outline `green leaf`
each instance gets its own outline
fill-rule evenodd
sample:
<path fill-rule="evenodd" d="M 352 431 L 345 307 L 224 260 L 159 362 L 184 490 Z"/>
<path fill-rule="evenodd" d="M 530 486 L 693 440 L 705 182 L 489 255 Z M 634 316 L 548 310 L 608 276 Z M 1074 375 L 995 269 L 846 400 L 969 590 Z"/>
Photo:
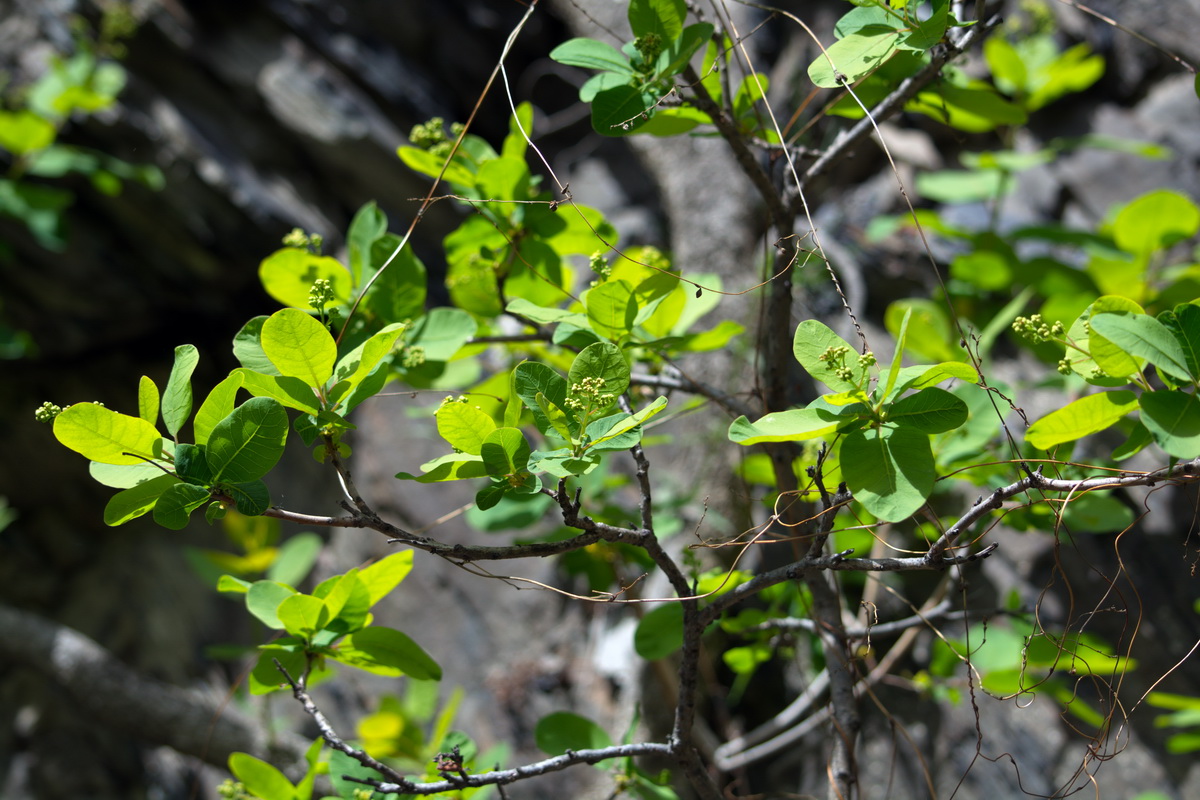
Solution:
<path fill-rule="evenodd" d="M 324 627 L 329 622 L 330 616 L 329 610 L 324 601 L 316 597 L 297 593 L 290 595 L 283 599 L 276 609 L 276 613 L 285 630 L 290 634 L 306 641 L 310 640 L 313 634 Z"/>
<path fill-rule="evenodd" d="M 426 361 L 449 361 L 476 332 L 478 326 L 473 317 L 465 311 L 455 308 L 436 308 L 431 310 L 417 322 L 408 338 L 408 345 L 423 348 Z"/>
<path fill-rule="evenodd" d="M 890 396 L 896 384 L 900 373 L 910 321 L 913 315 L 913 309 L 909 307 L 905 309 L 898 331 L 895 333 L 896 341 L 895 356 L 889 367 L 883 393 L 884 398 Z"/>
<path fill-rule="evenodd" d="M 583 299 L 590 325 L 601 336 L 616 341 L 628 335 L 633 327 L 637 315 L 638 307 L 634 299 L 634 291 L 632 286 L 624 280 L 609 280 L 589 290 L 584 294 Z"/>
<path fill-rule="evenodd" d="M 206 487 L 185 483 L 175 483 L 161 494 L 153 508 L 153 517 L 156 523 L 171 530 L 180 530 L 186 527 L 191 513 L 209 500 L 211 496 L 210 490 Z"/>
<path fill-rule="evenodd" d="M 234 501 L 237 511 L 246 516 L 258 516 L 266 512 L 271 504 L 269 491 L 262 479 L 244 482 L 228 484 L 224 486 L 225 491 Z"/>
<path fill-rule="evenodd" d="M 194 346 L 189 344 L 176 347 L 174 362 L 162 400 L 162 412 L 164 424 L 171 436 L 175 437 L 191 413 L 193 400 L 190 378 L 199 360 L 198 349 Z"/>
<path fill-rule="evenodd" d="M 474 184 L 474 174 L 458 155 L 447 166 L 445 157 L 428 151 L 412 147 L 402 146 L 397 149 L 397 154 L 403 163 L 414 171 L 436 179 L 441 174 L 442 179 L 461 189 L 472 189 Z"/>
<path fill-rule="evenodd" d="M 1090 317 L 1091 329 L 1134 356 L 1144 359 L 1162 371 L 1181 381 L 1190 382 L 1196 377 L 1189 373 L 1187 358 L 1181 345 L 1168 328 L 1156 319 L 1145 314 L 1129 314 L 1101 313 Z"/>
<path fill-rule="evenodd" d="M 314 532 L 305 531 L 291 537 L 282 543 L 274 560 L 266 571 L 266 579 L 285 584 L 294 585 L 299 583 L 307 576 L 323 546 L 323 539 Z"/>
<path fill-rule="evenodd" d="M 634 634 L 634 646 L 638 655 L 647 660 L 656 660 L 667 657 L 682 647 L 684 635 L 683 626 L 683 609 L 681 603 L 668 603 L 651 610 L 640 619 Z"/>
<path fill-rule="evenodd" d="M 668 402 L 668 398 L 660 396 L 652 403 L 633 414 L 622 414 L 602 420 L 598 420 L 588 425 L 586 433 L 590 438 L 589 448 L 595 448 L 633 431 L 647 420 L 656 415 L 665 408 Z M 630 445 L 621 445 L 620 449 L 626 449 Z M 634 439 L 634 443 L 641 439 L 639 435 Z"/>
<path fill-rule="evenodd" d="M 912 428 L 926 434 L 940 433 L 954 429 L 966 422 L 968 414 L 967 406 L 962 400 L 944 389 L 929 387 L 902 398 L 889 406 L 887 412 L 887 419 L 902 427 Z"/>
<path fill-rule="evenodd" d="M 555 477 L 564 479 L 574 476 L 582 476 L 592 471 L 599 463 L 598 457 L 589 451 L 581 457 L 576 457 L 570 448 L 561 448 L 551 451 L 544 451 L 536 450 L 531 453 L 528 464 L 529 472 L 536 473 L 547 472 Z"/>
<path fill-rule="evenodd" d="M 657 100 L 655 93 L 642 90 L 634 86 L 624 84 L 598 92 L 592 100 L 592 122 L 593 130 L 602 135 L 612 137 L 623 136 L 636 131 L 649 120 L 653 113 Z"/>
<path fill-rule="evenodd" d="M 290 586 L 274 581 L 261 580 L 253 583 L 246 593 L 245 599 L 247 610 L 269 628 L 276 630 L 283 630 L 284 626 L 277 613 L 280 604 L 287 598 L 298 593 Z"/>
<path fill-rule="evenodd" d="M 628 14 L 630 26 L 635 37 L 640 37 L 649 34 L 658 34 L 664 44 L 680 37 L 687 12 L 685 0 L 630 0 Z"/>
<path fill-rule="evenodd" d="M 870 512 L 883 521 L 898 522 L 908 518 L 924 505 L 936 482 L 936 472 L 928 435 L 909 428 L 869 428 L 850 432 L 842 440 L 839 460 L 845 479 L 855 498 Z"/>
<path fill-rule="evenodd" d="M 1191 238 L 1200 230 L 1200 208 L 1182 193 L 1166 190 L 1156 190 L 1143 195 L 1127 204 L 1119 213 L 1113 223 L 1113 237 L 1118 247 L 1128 252 L 1143 256 L 1154 251 L 1166 248 L 1177 242 Z"/>
<path fill-rule="evenodd" d="M 151 511 L 162 494 L 170 487 L 180 482 L 174 477 L 155 470 L 158 476 L 121 491 L 112 497 L 105 506 L 103 518 L 106 525 L 116 526 L 142 516 Z"/>
<path fill-rule="evenodd" d="M 229 377 L 237 377 L 240 381 L 239 387 L 257 397 L 271 398 L 285 406 L 316 416 L 322 413 L 319 400 L 312 387 L 298 377 L 267 375 L 244 368 L 238 368 Z"/>
<path fill-rule="evenodd" d="M 243 784 L 246 790 L 255 797 L 270 800 L 297 800 L 296 787 L 274 766 L 246 753 L 236 752 L 229 756 L 229 768 L 239 782 Z"/>
<path fill-rule="evenodd" d="M 548 400 L 545 395 L 539 392 L 535 397 L 538 409 L 554 431 L 566 441 L 572 441 L 573 437 L 572 432 L 572 427 L 578 427 L 578 423 L 573 416 L 569 417 L 559 406 Z"/>
<path fill-rule="evenodd" d="M 504 427 L 495 430 L 487 436 L 482 445 L 481 450 L 484 465 L 489 475 L 495 478 L 504 479 L 527 471 L 527 464 L 531 451 L 531 447 L 522 432 L 518 428 Z"/>
<path fill-rule="evenodd" d="M 307 313 L 294 308 L 277 311 L 262 324 L 261 343 L 264 352 L 284 377 L 296 377 L 315 389 L 321 388 L 332 375 L 337 356 L 337 345 L 325 326 Z"/>
<path fill-rule="evenodd" d="M 105 464 L 93 461 L 89 463 L 89 475 L 100 484 L 113 488 L 124 489 L 130 488 L 163 475 L 165 471 L 157 465 L 142 461 L 132 465 L 119 465 Z"/>
<path fill-rule="evenodd" d="M 207 447 L 208 462 L 215 481 L 237 484 L 257 480 L 271 470 L 282 455 L 288 431 L 288 419 L 283 407 L 274 399 L 258 397 L 248 400 L 236 409 L 213 429 Z"/>
<path fill-rule="evenodd" d="M 555 324 L 561 322 L 568 322 L 578 327 L 588 327 L 588 320 L 585 314 L 554 308 L 549 308 L 538 306 L 523 298 L 518 298 L 509 302 L 505 309 L 509 313 L 538 324 Z"/>
<path fill-rule="evenodd" d="M 481 457 L 477 456 L 452 453 L 432 460 L 421 465 L 424 474 L 415 476 L 407 472 L 400 472 L 395 475 L 396 479 L 407 480 L 414 480 L 420 483 L 432 483 L 483 477 L 487 474 Z"/>
<path fill-rule="evenodd" d="M 924 365 L 902 368 L 893 394 L 898 395 L 908 390 L 918 390 L 938 384 L 948 380 L 958 380 L 973 384 L 979 383 L 979 375 L 971 364 L 962 362 L 952 361 L 930 366 Z"/>
<path fill-rule="evenodd" d="M 47 147 L 55 140 L 57 131 L 54 124 L 28 109 L 11 112 L 0 111 L 0 147 L 19 157 Z"/>
<path fill-rule="evenodd" d="M 288 247 L 278 250 L 260 263 L 259 278 L 268 294 L 284 306 L 305 311 L 315 311 L 309 300 L 310 291 L 318 278 L 328 280 L 336 300 L 342 303 L 349 302 L 352 296 L 351 275 L 343 265 L 332 257 L 313 254 L 306 249 Z"/>
<path fill-rule="evenodd" d="M 479 455 L 484 441 L 497 427 L 495 421 L 487 414 L 478 408 L 465 403 L 452 402 L 441 405 L 436 414 L 438 432 L 450 445 L 460 451 L 473 455 Z"/>
<path fill-rule="evenodd" d="M 160 405 L 160 396 L 158 388 L 152 379 L 147 376 L 143 375 L 139 382 L 138 399 L 139 417 L 153 425 L 157 422 Z"/>
<path fill-rule="evenodd" d="M 861 374 L 860 357 L 850 345 L 827 326 L 815 319 L 802 321 L 796 328 L 793 343 L 793 352 L 797 360 L 812 377 L 823 383 L 835 392 L 843 392 L 859 388 L 859 384 L 853 381 L 843 379 L 835 373 L 836 365 L 829 360 L 820 359 L 831 348 L 845 348 L 847 355 L 845 360 L 846 364 L 856 376 Z"/>
<path fill-rule="evenodd" d="M 848 35 L 832 44 L 809 65 L 808 74 L 815 85 L 824 88 L 838 88 L 845 83 L 852 83 L 874 71 L 896 53 L 900 40 L 899 31 L 890 28 L 871 35 L 857 33 Z"/>
<path fill-rule="evenodd" d="M 347 231 L 347 242 L 349 270 L 354 286 L 361 286 L 373 271 L 371 253 L 373 244 L 387 233 L 387 217 L 378 207 L 374 201 L 369 201 L 356 212 Z"/>
<path fill-rule="evenodd" d="M 627 75 L 630 80 L 633 76 L 633 71 L 627 58 L 619 51 L 609 44 L 588 38 L 573 38 L 556 47 L 550 52 L 549 57 L 553 60 L 566 65 L 601 70 L 606 70 Z"/>
<path fill-rule="evenodd" d="M 155 445 L 163 438 L 152 424 L 143 419 L 118 413 L 93 403 L 80 403 L 68 407 L 54 419 L 53 428 L 55 437 L 65 446 L 79 453 L 89 460 L 107 464 L 127 465 L 140 464 L 154 458 Z"/>
<path fill-rule="evenodd" d="M 939 43 L 945 35 L 948 25 L 949 0 L 936 0 L 932 4 L 933 12 L 929 18 L 923 21 L 912 31 L 903 37 L 903 45 L 914 50 L 921 51 L 929 50 Z"/>
<path fill-rule="evenodd" d="M 535 424 L 539 431 L 545 433 L 552 429 L 550 422 L 541 409 L 536 396 L 541 393 L 549 402 L 560 408 L 565 405 L 568 388 L 567 381 L 556 371 L 547 365 L 541 363 L 525 361 L 517 365 L 512 376 L 513 391 L 532 412 Z"/>
<path fill-rule="evenodd" d="M 1088 395 L 1042 417 L 1031 425 L 1026 434 L 1026 441 L 1040 449 L 1049 449 L 1059 444 L 1076 440 L 1109 427 L 1138 407 L 1138 398 L 1130 391 L 1113 391 Z"/>
<path fill-rule="evenodd" d="M 213 429 L 218 423 L 232 412 L 238 390 L 242 384 L 243 378 L 241 373 L 236 370 L 215 386 L 201 405 L 195 416 L 193 423 L 196 444 L 202 445 L 207 443 Z"/>
<path fill-rule="evenodd" d="M 1141 397 L 1141 420 L 1159 446 L 1170 455 L 1187 459 L 1200 457 L 1200 400 L 1193 394 L 1176 391 L 1155 391 L 1143 393 Z"/>
<path fill-rule="evenodd" d="M 176 446 L 174 459 L 176 476 L 186 482 L 198 485 L 209 485 L 212 481 L 212 476 L 207 464 L 204 446 L 181 443 Z"/>
<path fill-rule="evenodd" d="M 597 379 L 602 381 L 602 391 L 613 396 L 610 404 L 615 404 L 617 398 L 628 389 L 630 378 L 630 369 L 620 348 L 610 342 L 597 342 L 583 349 L 574 360 L 568 373 L 568 397 L 575 397 L 574 389 L 587 379 Z M 595 408 L 593 412 L 598 413 L 604 408 Z M 586 403 L 586 398 L 580 398 Z"/>
<path fill-rule="evenodd" d="M 659 58 L 656 71 L 659 78 L 668 78 L 684 71 L 693 56 L 713 38 L 714 26 L 709 23 L 695 23 L 684 28 L 678 38 L 671 42 Z M 765 85 L 767 77 L 760 75 L 760 79 Z M 702 116 L 705 121 L 709 121 L 706 114 Z"/>
<path fill-rule="evenodd" d="M 406 675 L 417 680 L 440 680 L 442 675 L 441 667 L 418 645 L 410 637 L 399 631 L 381 626 L 372 626 L 348 635 L 337 647 L 333 657 L 339 661 L 380 675 L 393 676 Z"/>
<path fill-rule="evenodd" d="M 268 316 L 257 316 L 248 321 L 235 336 L 233 342 L 233 352 L 239 363 L 244 367 L 252 371 L 267 375 L 280 375 L 279 371 L 271 362 L 262 350 L 261 343 L 261 329 Z"/>
<path fill-rule="evenodd" d="M 728 439 L 743 446 L 771 442 L 801 441 L 823 437 L 834 433 L 846 420 L 820 407 L 770 413 L 752 423 L 744 416 L 739 417 L 729 426 Z"/>
<path fill-rule="evenodd" d="M 1162 312 L 1158 318 L 1172 335 L 1183 351 L 1188 374 L 1194 376 L 1200 376 L 1200 306 L 1190 303 L 1177 306 L 1171 311 Z"/>
<path fill-rule="evenodd" d="M 405 551 L 393 553 L 359 570 L 358 577 L 368 590 L 370 605 L 375 605 L 389 593 L 411 572 L 413 563 L 413 553 L 410 549 Z"/>
<path fill-rule="evenodd" d="M 1105 381 L 1104 376 L 1110 377 L 1106 385 L 1123 385 L 1126 377 L 1141 370 L 1143 364 L 1124 350 L 1105 338 L 1089 324 L 1091 318 L 1104 312 L 1143 314 L 1142 308 L 1135 302 L 1125 297 L 1106 295 L 1097 299 L 1084 310 L 1067 331 L 1067 340 L 1081 346 L 1086 345 L 1087 354 L 1080 354 L 1075 348 L 1067 347 L 1064 355 L 1073 371 L 1093 383 Z M 1101 373 L 1099 378 L 1093 375 L 1094 371 Z"/>
<path fill-rule="evenodd" d="M 1068 530 L 1073 532 L 1094 533 L 1107 533 L 1123 531 L 1134 523 L 1134 515 L 1129 506 L 1110 494 L 1091 492 L 1072 499 L 1063 510 L 1062 519 Z"/>
<path fill-rule="evenodd" d="M 559 755 L 572 751 L 599 749 L 611 746 L 612 742 L 607 733 L 595 723 L 579 715 L 568 712 L 555 712 L 540 719 L 535 727 L 534 738 L 538 748 L 550 755 Z"/>

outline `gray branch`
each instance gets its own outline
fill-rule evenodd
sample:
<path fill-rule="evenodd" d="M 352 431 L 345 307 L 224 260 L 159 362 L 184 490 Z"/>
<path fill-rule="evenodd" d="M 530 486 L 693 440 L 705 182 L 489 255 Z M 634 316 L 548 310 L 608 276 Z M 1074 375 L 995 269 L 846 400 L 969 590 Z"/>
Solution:
<path fill-rule="evenodd" d="M 94 640 L 70 628 L 30 613 L 0 604 L 0 657 L 11 663 L 22 664 L 57 682 L 68 694 L 81 714 L 92 718 L 105 727 L 133 735 L 149 743 L 165 746 L 223 768 L 232 752 L 245 752 L 278 765 L 295 777 L 304 772 L 304 753 L 310 743 L 294 734 L 271 734 L 217 697 L 156 681 L 129 668 Z"/>

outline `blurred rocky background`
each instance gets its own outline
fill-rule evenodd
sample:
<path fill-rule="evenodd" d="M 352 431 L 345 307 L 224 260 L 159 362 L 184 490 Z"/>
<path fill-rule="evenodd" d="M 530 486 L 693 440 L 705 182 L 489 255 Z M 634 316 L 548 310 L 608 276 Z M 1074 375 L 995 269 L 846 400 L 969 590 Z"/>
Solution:
<path fill-rule="evenodd" d="M 235 364 L 228 343 L 246 318 L 275 309 L 257 280 L 257 265 L 294 226 L 322 233 L 334 253 L 355 210 L 375 199 L 398 230 L 406 226 L 428 184 L 403 166 L 394 153 L 413 125 L 433 117 L 466 120 L 525 5 L 511 0 L 133 0 L 0 0 L 0 67 L 6 92 L 16 92 L 117 27 L 110 44 L 127 78 L 115 106 L 65 124 L 60 140 L 136 166 L 113 185 L 78 171 L 31 181 L 55 188 L 35 229 L 12 210 L 35 199 L 0 196 L 0 316 L 6 360 L 0 393 L 0 489 L 9 523 L 0 534 L 0 604 L 88 635 L 140 675 L 197 690 L 219 703 L 239 669 L 209 657 L 208 646 L 255 638 L 240 607 L 217 598 L 197 579 L 178 545 L 221 546 L 220 533 L 201 525 L 176 535 L 143 521 L 111 530 L 99 518 L 109 492 L 87 478 L 85 462 L 59 446 L 32 415 L 39 403 L 98 400 L 122 410 L 133 407 L 138 374 L 165 381 L 174 345 L 190 341 L 204 354 L 194 382 L 209 387 Z M 506 65 L 514 97 L 534 103 L 536 139 L 578 200 L 602 208 L 626 240 L 670 249 L 684 268 L 719 272 L 740 287 L 750 285 L 763 249 L 761 214 L 727 151 L 710 138 L 608 140 L 593 134 L 575 93 L 582 76 L 548 60 L 549 50 L 569 37 L 621 26 L 621 4 L 603 0 L 544 0 L 515 43 Z M 418 554 L 418 568 L 385 612 L 446 667 L 445 686 L 467 689 L 458 725 L 485 744 L 511 741 L 519 758 L 533 753 L 532 724 L 550 709 L 579 708 L 622 730 L 644 677 L 629 673 L 628 630 L 608 625 L 604 611 L 474 578 Z M 1200 114 L 1190 74 L 1164 53 L 1069 3 L 1050 3 L 1064 42 L 1087 41 L 1109 61 L 1102 82 L 1035 117 L 1021 146 L 1089 130 L 1170 146 L 1173 156 L 1157 163 L 1108 151 L 1077 151 L 1029 179 L 1014 215 L 1095 222 L 1114 204 L 1152 187 L 1171 187 L 1200 198 Z M 220 773 L 141 734 L 134 710 L 91 704 L 17 655 L 31 644 L 0 624 L 0 798 L 179 798 L 210 795 Z M 861 235 L 871 218 L 903 207 L 878 148 L 865 148 L 812 199 L 826 239 L 845 256 L 848 285 L 864 320 L 877 325 L 885 303 L 927 282 L 914 259 L 873 248 Z M 1143 689 L 1200 637 L 1194 581 L 1184 582 L 1194 510 L 1182 493 L 1150 519 L 1147 543 L 1121 551 L 1144 613 L 1140 659 L 1157 666 L 1129 679 Z M 364 405 L 355 469 L 381 508 L 418 528 L 470 501 L 464 493 L 402 492 L 390 475 L 434 453 L 398 400 Z M 1134 716 L 1127 751 L 1098 776 L 1106 797 L 1123 798 L 1152 787 L 1176 798 L 1200 797 L 1200 771 L 1184 757 L 1163 755 L 1164 734 L 1143 714 Z M 1010 705 L 985 712 L 986 754 L 1013 753 L 1027 781 L 1074 768 L 1065 726 L 1051 707 L 1020 711 Z M 906 691 L 884 698 L 941 756 L 928 766 L 948 793 L 972 760 L 975 722 L 970 706 L 932 708 Z M 1149 36 L 1190 63 L 1200 63 L 1200 1 L 1096 0 L 1089 7 Z M 775 19 L 749 40 L 779 88 L 801 81 L 812 49 L 798 30 Z M 1052 541 L 1006 546 L 980 581 L 1041 586 L 1054 568 Z M 953 165 L 964 137 L 923 123 L 892 142 L 903 165 Z M 865 751 L 864 775 L 923 788 L 920 766 L 896 763 L 887 721 L 879 717 L 866 730 L 884 744 Z M 335 510 L 336 494 L 304 453 L 286 471 L 286 492 L 318 514 Z M 450 203 L 438 203 L 415 231 L 414 247 L 431 269 L 431 300 L 438 303 L 439 242 L 460 218 Z M 388 545 L 359 531 L 335 534 L 316 571 L 324 575 L 387 552 Z M 1116 570 L 1112 542 L 1087 539 L 1061 557 L 1079 586 Z M 575 770 L 522 789 L 521 797 L 604 797 L 612 790 Z M 326 703 L 343 725 L 375 707 L 370 695 L 397 688 L 350 679 Z M 1020 796 L 1015 770 L 977 763 L 959 796 Z M 483 100 L 472 131 L 497 143 L 508 129 L 508 101 L 498 85 Z M 815 279 L 799 312 L 840 325 L 839 301 Z M 783 2 L 819 30 L 829 30 L 844 2 Z M 1171 690 L 1200 695 L 1200 673 L 1192 662 L 1172 677 Z M 716 354 L 707 368 L 716 383 L 743 367 L 732 354 Z M 767 771 L 779 791 L 797 791 L 786 759 Z M 482 536 L 454 520 L 437 530 L 450 541 Z M 521 566 L 523 576 L 555 579 L 549 564 Z M 735 9 L 746 30 L 764 20 L 763 11 Z M 277 698 L 271 714 L 293 715 L 288 698 Z M 718 463 L 704 480 L 727 480 Z M 731 314 L 753 315 L 749 301 Z"/>

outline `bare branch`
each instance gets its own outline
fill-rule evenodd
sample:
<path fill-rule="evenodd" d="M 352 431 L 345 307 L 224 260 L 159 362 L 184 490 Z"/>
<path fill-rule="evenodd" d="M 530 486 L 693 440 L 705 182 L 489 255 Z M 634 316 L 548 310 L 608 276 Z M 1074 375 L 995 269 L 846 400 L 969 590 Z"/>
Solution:
<path fill-rule="evenodd" d="M 404 779 L 390 782 L 366 780 L 357 781 L 371 786 L 383 793 L 428 795 L 491 785 L 501 786 L 522 780 L 559 771 L 577 764 L 593 764 L 615 758 L 655 755 L 672 757 L 671 747 L 662 743 L 636 743 L 610 746 L 606 748 L 569 751 L 564 754 L 508 770 L 498 770 L 427 783 L 417 783 Z"/>

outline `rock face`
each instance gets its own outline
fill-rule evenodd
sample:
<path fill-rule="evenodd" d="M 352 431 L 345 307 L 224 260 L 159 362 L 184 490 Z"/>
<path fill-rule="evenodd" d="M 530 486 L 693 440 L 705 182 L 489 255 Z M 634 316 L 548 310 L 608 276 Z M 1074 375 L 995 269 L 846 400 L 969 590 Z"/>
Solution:
<path fill-rule="evenodd" d="M 166 180 L 158 192 L 131 181 L 117 198 L 99 195 L 77 176 L 59 182 L 74 193 L 65 250 L 46 250 L 18 222 L 0 214 L 0 311 L 7 326 L 30 334 L 37 350 L 6 367 L 0 417 L 7 422 L 0 488 L 20 516 L 0 534 L 0 601 L 64 623 L 94 637 L 135 669 L 173 683 L 224 683 L 235 675 L 196 656 L 207 643 L 257 640 L 239 609 L 227 608 L 192 578 L 175 537 L 149 524 L 103 530 L 99 513 L 107 496 L 31 416 L 38 403 L 99 399 L 116 408 L 133 405 L 136 375 L 147 373 L 163 384 L 174 345 L 191 340 L 206 355 L 195 381 L 208 387 L 233 365 L 228 343 L 244 319 L 274 310 L 255 277 L 258 263 L 294 225 L 323 233 L 333 249 L 357 207 L 374 198 L 398 227 L 406 225 L 427 185 L 394 156 L 412 125 L 434 116 L 465 120 L 523 6 L 482 0 L 248 0 L 236 5 L 188 0 L 132 3 L 139 26 L 127 45 L 128 84 L 114 109 L 64 129 L 65 140 L 161 170 Z M 613 627 L 598 608 L 471 577 L 418 554 L 418 569 L 382 615 L 430 650 L 446 668 L 445 684 L 467 689 L 458 724 L 486 745 L 510 741 L 519 759 L 533 754 L 532 726 L 544 712 L 576 707 L 622 731 L 639 695 L 640 676 L 629 673 L 628 630 Z M 507 61 L 516 96 L 534 100 L 547 154 L 579 200 L 601 206 L 628 238 L 671 248 L 688 269 L 720 272 L 737 290 L 752 285 L 763 248 L 758 204 L 726 152 L 711 139 L 600 141 L 571 110 L 575 89 L 544 56 L 567 37 L 621 26 L 619 3 L 561 1 L 533 15 Z M 1032 130 L 1043 141 L 1070 115 L 1091 120 L 1101 132 L 1170 144 L 1173 160 L 1153 164 L 1112 153 L 1081 152 L 1055 165 L 1034 214 L 1051 214 L 1063 191 L 1069 212 L 1091 223 L 1136 187 L 1171 186 L 1200 195 L 1197 102 L 1188 80 L 1166 77 L 1173 61 L 1079 12 L 1066 12 L 1065 25 L 1115 55 L 1113 78 Z M 204 796 L 218 777 L 83 716 L 37 673 L 0 662 L 0 797 L 188 797 L 196 779 Z M 856 165 L 815 199 L 826 237 L 842 242 L 853 300 L 870 314 L 883 309 L 892 286 L 916 283 L 911 272 L 896 278 L 856 235 L 872 215 L 899 209 L 893 177 L 866 147 Z M 396 423 L 405 401 L 379 399 L 362 407 L 355 467 L 379 508 L 419 527 L 470 500 L 469 493 L 408 491 L 390 478 L 431 447 Z M 53 52 L 74 48 L 70 14 L 97 20 L 102 3 L 82 0 L 0 0 L 0 67 L 16 86 L 38 77 Z M 970 760 L 959 745 L 973 737 L 973 717 L 961 707 L 938 713 L 895 697 L 897 712 L 939 755 L 935 782 L 950 791 Z M 1198 636 L 1185 589 L 1154 580 L 1166 572 L 1148 547 L 1136 549 L 1130 581 L 1179 614 L 1155 615 L 1149 640 L 1194 641 Z M 1197 57 L 1196 1 L 1144 4 L 1150 17 L 1128 14 L 1120 2 L 1094 4 L 1191 58 Z M 1195 791 L 1200 777 L 1138 745 L 1130 769 L 1106 786 Z M 991 751 L 1044 755 L 1063 743 L 1049 714 L 1036 723 L 1046 736 L 1031 749 L 1019 714 L 998 722 Z M 438 203 L 418 227 L 414 246 L 436 274 L 440 240 L 459 220 L 449 203 Z M 362 533 L 341 533 L 318 569 L 328 574 L 389 550 Z M 333 491 L 300 455 L 285 485 L 319 513 L 336 509 Z M 575 770 L 530 787 L 525 797 L 606 797 L 612 789 Z M 359 698 L 397 688 L 353 679 L 327 708 L 346 731 L 370 705 Z M 508 103 L 499 85 L 483 100 L 475 131 L 495 142 L 507 131 Z M 994 580 L 1044 584 L 1055 566 L 1036 548 Z M 796 788 L 793 760 L 764 771 L 770 791 L 810 791 L 825 780 L 819 763 Z M 793 31 L 771 26 L 762 58 L 804 66 Z M 1168 508 L 1174 522 L 1150 531 L 1167 548 L 1178 547 L 1192 517 Z M 730 354 L 699 366 L 717 383 L 745 368 Z M 446 541 L 484 541 L 485 535 L 454 521 L 437 529 Z M 836 315 L 837 301 L 814 290 L 801 313 Z M 519 564 L 511 574 L 545 581 L 555 577 L 550 564 Z M 917 134 L 911 152 L 951 151 L 958 144 Z M 984 796 L 999 772 L 976 767 L 969 786 Z M 885 786 L 892 740 L 871 754 Z M 1100 564 L 1114 559 L 1114 549 L 1088 542 L 1086 556 Z M 201 528 L 182 535 L 192 544 L 213 545 L 215 534 Z M 912 797 L 926 792 L 920 768 L 906 776 Z M 1200 695 L 1194 671 L 1172 690 Z M 1135 719 L 1139 738 L 1156 737 L 1144 715 Z M 692 448 L 681 463 L 703 464 L 704 448 Z M 773 85 L 796 79 L 781 66 Z M 823 14 L 836 4 L 812 3 Z"/>

